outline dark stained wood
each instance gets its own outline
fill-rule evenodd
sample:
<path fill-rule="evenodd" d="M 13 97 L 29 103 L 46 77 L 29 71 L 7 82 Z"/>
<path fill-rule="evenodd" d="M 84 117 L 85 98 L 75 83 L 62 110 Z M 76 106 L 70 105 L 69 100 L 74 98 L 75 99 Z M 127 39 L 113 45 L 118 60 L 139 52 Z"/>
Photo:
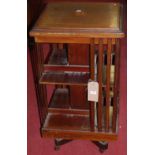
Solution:
<path fill-rule="evenodd" d="M 40 83 L 43 84 L 52 84 L 67 85 L 82 85 L 86 86 L 89 78 L 89 74 L 88 73 L 72 72 L 46 72 L 48 73 L 43 73 L 41 78 L 40 79 Z"/>
<path fill-rule="evenodd" d="M 41 93 L 43 96 L 43 105 L 45 113 L 44 115 L 48 114 L 47 113 L 47 108 L 48 104 L 47 97 L 47 93 L 46 86 L 44 85 L 40 85 L 42 93 L 41 91 Z M 38 76 L 41 76 L 43 71 L 44 57 L 43 49 L 42 44 L 38 44 L 40 47 L 41 48 L 39 53 L 40 55 L 39 56 L 41 60 L 40 64 L 39 62 L 40 66 L 40 75 Z"/>
<path fill-rule="evenodd" d="M 65 114 L 80 115 L 84 115 L 89 116 L 89 110 L 87 109 L 76 109 L 70 108 L 72 109 L 60 108 L 52 108 L 54 107 L 50 108 L 49 106 L 48 111 L 49 112 L 55 114 L 59 114 L 60 115 Z"/>
<path fill-rule="evenodd" d="M 90 40 L 92 40 L 88 37 L 71 37 L 67 36 L 63 37 L 65 36 L 60 37 L 54 36 L 56 37 L 51 36 L 53 37 L 47 36 L 49 37 L 45 36 L 36 36 L 35 38 L 35 42 L 48 43 L 67 43 L 78 44 L 76 43 L 81 44 L 90 44 Z M 97 44 L 98 44 L 98 38 L 94 38 L 94 43 Z M 103 41 L 103 44 L 107 44 L 107 39 L 106 37 Z M 112 44 L 115 44 L 115 40 L 116 39 L 112 38 Z"/>
<path fill-rule="evenodd" d="M 121 19 L 122 17 L 121 12 L 122 6 L 118 3 L 57 3 L 53 4 L 48 4 L 33 28 L 29 34 L 34 37 L 36 43 L 39 43 L 35 52 L 32 52 L 32 60 L 36 91 L 41 122 L 41 133 L 43 137 L 53 138 L 76 139 L 85 139 L 95 141 L 110 141 L 117 140 L 118 133 L 117 132 L 117 110 L 118 112 L 117 104 L 119 92 L 118 88 L 119 82 L 119 58 L 118 48 L 119 46 L 117 38 L 125 37 L 121 27 Z M 87 100 L 87 83 L 90 78 L 94 81 L 94 52 L 98 54 L 98 71 L 97 76 L 99 84 L 99 100 L 97 106 L 97 129 L 94 124 L 94 120 L 96 113 L 94 113 L 94 103 L 92 102 L 89 104 Z M 112 45 L 116 45 L 115 69 L 115 78 L 114 83 L 110 83 L 110 77 Z M 47 103 L 46 84 L 54 84 L 56 89 L 48 106 Z M 106 83 L 103 83 L 103 65 L 104 61 L 103 50 L 105 46 L 107 49 Z M 51 50 L 44 64 L 44 62 L 42 43 L 49 43 Z M 106 104 L 103 106 L 103 95 L 106 100 Z M 113 97 L 113 103 L 110 103 L 110 98 Z"/>
<path fill-rule="evenodd" d="M 69 88 L 70 92 L 69 90 L 70 94 L 70 103 L 72 108 L 77 109 L 88 109 L 89 107 L 89 105 L 87 99 L 87 95 L 86 97 L 87 90 L 86 86 L 76 85 L 71 85 Z"/>
<path fill-rule="evenodd" d="M 91 80 L 95 81 L 93 80 L 95 80 L 95 74 L 94 76 L 95 72 L 94 65 L 94 60 L 95 50 L 94 39 L 91 39 L 90 50 L 90 76 Z M 95 127 L 95 104 L 94 106 L 95 103 L 94 102 L 90 102 L 90 126 L 92 131 L 94 131 Z"/>
<path fill-rule="evenodd" d="M 102 141 L 100 140 L 109 141 L 107 142 L 112 141 L 116 141 L 118 139 L 118 135 L 113 133 L 108 133 L 100 132 L 84 131 L 86 132 L 80 131 L 70 131 L 62 130 L 52 129 L 50 130 L 46 129 L 42 129 L 42 137 L 47 138 L 61 138 L 68 139 L 87 140 Z"/>
<path fill-rule="evenodd" d="M 39 81 L 38 77 L 37 62 L 37 58 L 36 60 L 37 54 L 37 49 L 35 45 L 34 47 L 36 48 L 33 48 L 30 52 L 31 63 L 32 65 L 33 75 L 35 87 L 37 100 L 38 108 L 39 115 L 40 121 L 40 125 L 42 122 L 42 110 L 40 104 L 41 100 L 40 102 L 40 95 L 38 89 L 38 79 Z"/>
<path fill-rule="evenodd" d="M 52 65 L 44 64 L 44 70 L 45 72 L 54 71 L 63 71 L 78 72 L 85 72 L 89 73 L 89 66 L 85 65 Z"/>
<path fill-rule="evenodd" d="M 41 63 L 40 59 L 41 61 L 39 54 L 42 49 L 37 43 L 36 48 L 37 48 L 35 58 L 36 56 L 36 73 L 37 79 L 39 79 L 39 78 L 41 75 L 41 70 L 39 69 L 41 69 L 40 65 L 41 67 Z M 41 124 L 43 121 L 43 112 L 42 105 L 43 99 L 41 91 L 41 87 L 42 86 L 38 85 L 38 80 L 37 80 L 37 89 L 39 96 L 38 94 L 39 98 L 38 100 L 39 100 L 38 104 L 40 109 L 39 112 L 40 110 L 40 114 Z"/>
<path fill-rule="evenodd" d="M 90 77 L 93 81 L 94 79 L 94 75 L 95 71 L 94 66 L 94 62 L 95 50 L 94 39 L 91 39 L 90 50 Z"/>
<path fill-rule="evenodd" d="M 51 129 L 51 130 L 43 128 L 41 132 L 42 132 L 42 137 L 47 138 L 60 138 L 69 139 L 86 140 L 101 141 L 101 140 L 108 141 L 108 142 L 111 141 L 116 141 L 118 139 L 118 135 L 113 133 L 96 132 L 88 131 L 69 131 L 65 130 Z"/>
<path fill-rule="evenodd" d="M 104 37 L 108 38 L 108 37 L 112 38 L 119 37 L 119 38 L 124 36 L 121 29 L 120 24 L 121 26 L 121 12 L 120 10 L 122 9 L 121 4 L 117 3 L 73 3 L 69 2 L 71 3 L 49 3 L 44 11 L 36 23 L 34 27 L 30 33 L 31 36 L 56 36 L 63 37 L 61 36 L 84 37 L 94 37 L 92 38 Z"/>
<path fill-rule="evenodd" d="M 89 44 L 68 44 L 68 63 L 72 65 L 89 65 Z"/>
<path fill-rule="evenodd" d="M 47 105 L 48 107 L 47 98 L 46 86 L 40 85 L 39 86 L 39 82 L 38 82 L 42 73 L 43 69 L 43 53 L 41 44 L 37 44 L 35 50 L 31 50 L 30 54 L 31 56 L 31 60 L 32 64 L 33 72 L 34 79 L 36 92 L 38 107 L 40 119 L 40 123 L 42 124 L 44 120 L 47 113 Z"/>
<path fill-rule="evenodd" d="M 103 127 L 102 123 L 103 107 L 103 100 L 102 85 L 102 78 L 103 80 L 102 75 L 103 77 L 102 73 L 103 69 L 102 70 L 103 64 L 103 40 L 101 39 L 99 40 L 99 44 L 98 59 L 98 74 L 99 90 L 99 96 L 97 108 L 98 110 L 97 109 L 97 114 L 98 118 L 97 116 L 98 122 L 98 130 L 101 131 L 102 131 L 102 125 Z"/>
<path fill-rule="evenodd" d="M 38 90 L 40 92 L 37 92 L 41 95 L 39 95 L 40 99 L 38 100 L 40 100 L 39 104 L 40 102 L 40 106 L 42 113 L 42 124 L 46 116 L 47 112 L 47 108 L 48 104 L 47 99 L 47 93 L 46 86 L 44 85 L 39 85 L 38 81 L 37 80 Z M 37 62 L 36 60 L 37 64 L 37 68 L 36 68 L 38 71 L 38 79 L 41 77 L 43 70 L 44 57 L 43 53 L 43 49 L 42 44 L 37 44 L 37 55 L 36 53 L 37 57 Z"/>
<path fill-rule="evenodd" d="M 108 43 L 107 56 L 107 60 L 106 75 L 106 110 L 105 125 L 105 129 L 108 133 L 109 129 L 109 119 L 110 111 L 109 113 L 110 99 L 110 77 L 111 63 L 111 56 L 112 48 L 111 39 L 108 39 Z"/>
<path fill-rule="evenodd" d="M 81 65 L 88 66 L 89 64 L 89 45 L 87 44 L 79 44 L 75 43 L 77 44 L 68 44 L 68 64 L 71 66 L 78 66 L 80 70 L 79 69 L 79 72 L 82 68 L 80 69 Z M 88 107 L 88 102 L 86 96 L 86 88 L 87 87 L 78 85 L 78 86 L 71 85 L 70 88 L 70 102 L 72 106 L 72 108 L 78 108 L 83 109 L 81 108 L 87 109 Z"/>
<path fill-rule="evenodd" d="M 49 36 L 49 38 L 46 37 L 46 33 L 48 32 L 43 32 L 41 36 L 39 35 L 40 36 L 35 36 L 35 42 L 40 43 L 40 42 L 43 43 L 48 43 L 46 42 L 52 43 L 56 43 L 56 41 L 50 37 L 55 37 L 54 38 L 59 36 L 61 38 L 61 37 L 63 38 L 64 36 L 68 38 L 70 36 L 71 38 L 75 38 L 77 36 L 79 38 L 99 38 L 97 37 L 102 38 L 123 38 L 124 36 L 124 34 L 122 32 L 118 33 L 117 32 L 107 33 L 106 32 L 95 34 L 97 33 L 93 33 L 91 34 L 86 32 L 80 35 L 81 34 L 77 32 L 77 34 L 74 34 L 74 33 L 70 35 L 71 34 L 54 34 L 55 29 L 54 31 L 53 29 L 53 31 L 52 34 L 53 32 L 52 36 Z M 82 44 L 84 40 L 85 43 L 87 43 L 88 39 L 83 39 L 83 41 L 79 41 L 81 40 L 79 39 L 77 39 L 77 43 L 81 43 Z M 68 41 L 71 39 L 66 40 L 64 43 L 76 43 L 75 40 Z M 62 43 L 62 39 L 60 39 L 61 40 L 57 43 Z M 31 33 L 30 34 L 32 37 Z"/>
<path fill-rule="evenodd" d="M 64 130 L 68 130 L 72 131 L 73 130 L 78 131 L 82 130 L 83 131 L 88 131 L 90 129 L 89 124 L 89 117 L 85 115 L 80 115 L 66 114 L 62 115 L 56 114 L 48 113 L 47 117 L 42 129 L 47 129 L 52 130 L 50 129 Z"/>
<path fill-rule="evenodd" d="M 48 114 L 44 123 L 42 127 L 41 132 L 43 137 L 59 138 L 70 139 L 79 139 L 96 140 L 94 141 L 99 140 L 110 141 L 117 140 L 117 134 L 100 132 L 97 131 L 93 132 L 90 131 L 89 121 L 89 117 L 88 116 L 72 115 L 60 115 L 48 113 Z"/>
<path fill-rule="evenodd" d="M 116 124 L 118 116 L 117 117 L 118 107 L 118 99 L 119 93 L 118 95 L 119 91 L 119 76 L 120 72 L 119 74 L 120 66 L 120 59 L 119 61 L 120 57 L 120 44 L 118 39 L 116 40 L 116 44 L 115 59 L 115 68 L 114 83 L 114 94 L 113 105 L 113 109 L 112 124 L 112 131 L 115 132 L 116 132 L 116 130 L 117 124 Z"/>
<path fill-rule="evenodd" d="M 49 138 L 56 138 L 73 139 L 79 139 L 88 140 L 101 141 L 99 140 L 108 141 L 113 141 L 117 140 L 118 135 L 114 133 L 107 133 L 95 131 L 95 132 L 90 131 L 89 125 L 89 121 L 88 117 L 84 116 L 75 116 L 71 118 L 71 121 L 69 118 L 71 117 L 64 116 L 64 117 L 61 115 L 52 116 L 52 114 L 48 114 L 49 119 L 44 122 L 47 123 L 43 125 L 42 130 L 41 128 L 42 137 Z M 69 122 L 69 124 L 65 124 L 64 125 L 62 124 L 64 119 L 67 119 L 66 121 L 67 123 Z M 76 124 L 75 127 L 72 128 L 72 127 L 68 125 L 71 124 L 72 121 L 74 126 L 75 123 Z M 59 124 L 58 124 L 55 122 L 62 122 Z M 56 123 L 55 126 L 54 123 Z M 54 124 L 54 129 L 53 127 Z M 80 131 L 79 129 L 80 127 Z"/>

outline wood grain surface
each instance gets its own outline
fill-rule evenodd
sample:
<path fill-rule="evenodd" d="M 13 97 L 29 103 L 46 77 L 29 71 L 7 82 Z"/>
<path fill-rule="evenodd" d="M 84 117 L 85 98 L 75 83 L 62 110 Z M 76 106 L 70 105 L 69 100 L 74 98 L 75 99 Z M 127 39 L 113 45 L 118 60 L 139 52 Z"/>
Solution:
<path fill-rule="evenodd" d="M 122 16 L 121 12 L 122 8 L 121 4 L 117 3 L 74 3 L 68 2 L 70 3 L 64 2 L 66 3 L 49 3 L 41 15 L 33 28 L 30 33 L 31 36 L 72 36 L 93 37 L 123 37 L 124 35 L 121 28 L 122 23 Z"/>

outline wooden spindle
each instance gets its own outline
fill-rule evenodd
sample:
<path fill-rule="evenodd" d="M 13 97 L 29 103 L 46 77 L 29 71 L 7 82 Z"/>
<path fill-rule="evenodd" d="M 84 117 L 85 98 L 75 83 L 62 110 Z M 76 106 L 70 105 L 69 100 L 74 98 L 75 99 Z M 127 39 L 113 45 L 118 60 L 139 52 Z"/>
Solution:
<path fill-rule="evenodd" d="M 94 53 L 95 55 L 94 49 L 95 51 L 94 39 L 91 39 L 90 48 L 90 76 L 91 80 L 94 80 L 95 76 L 94 71 L 95 73 L 94 64 Z M 94 103 L 95 104 L 94 102 L 90 101 L 90 126 L 92 131 L 94 131 L 95 127 L 95 122 L 94 124 L 95 118 L 95 110 L 94 105 L 95 107 Z"/>
<path fill-rule="evenodd" d="M 99 47 L 98 62 L 98 74 L 99 90 L 99 95 L 98 106 L 97 110 L 98 108 L 98 130 L 101 131 L 102 131 L 102 122 L 103 118 L 102 120 L 103 114 L 103 98 L 102 87 L 103 77 L 102 79 L 103 73 L 102 75 L 103 69 L 103 39 L 99 39 Z"/>
<path fill-rule="evenodd" d="M 118 93 L 119 89 L 118 91 L 119 87 L 118 89 L 119 83 L 119 70 L 120 66 L 119 61 L 120 58 L 119 39 L 116 39 L 116 43 L 115 58 L 115 67 L 114 82 L 114 95 L 113 104 L 113 108 L 112 123 L 112 131 L 115 132 L 116 132 L 116 127 L 117 123 L 116 125 L 117 118 L 117 114 L 118 108 L 117 110 L 118 105 L 117 104 Z"/>
<path fill-rule="evenodd" d="M 105 129 L 108 133 L 109 129 L 109 118 L 110 112 L 109 114 L 110 102 L 110 76 L 111 62 L 111 58 L 112 44 L 112 40 L 110 39 L 108 39 L 108 43 L 107 56 L 107 60 L 106 75 L 106 110 L 105 125 Z"/>

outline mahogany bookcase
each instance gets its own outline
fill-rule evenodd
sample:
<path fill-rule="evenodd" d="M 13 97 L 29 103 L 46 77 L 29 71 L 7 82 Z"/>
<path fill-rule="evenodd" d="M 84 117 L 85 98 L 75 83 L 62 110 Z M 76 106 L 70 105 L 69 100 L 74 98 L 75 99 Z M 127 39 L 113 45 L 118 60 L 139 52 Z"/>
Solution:
<path fill-rule="evenodd" d="M 30 32 L 30 36 L 34 37 L 36 50 L 31 50 L 31 58 L 39 112 L 41 127 L 41 136 L 47 138 L 54 138 L 56 149 L 61 145 L 75 139 L 90 140 L 100 148 L 100 152 L 108 148 L 108 142 L 111 141 L 117 140 L 118 134 L 118 121 L 119 99 L 119 87 L 120 49 L 120 39 L 124 37 L 124 34 L 122 30 L 122 5 L 118 3 L 76 3 L 63 2 L 59 3 L 48 3 Z M 99 86 L 98 102 L 88 101 L 87 96 L 87 84 L 90 79 L 98 82 Z M 47 95 L 47 85 L 54 85 L 54 90 L 51 94 L 51 98 L 48 102 Z M 44 44 L 48 45 L 48 54 L 45 56 L 43 48 Z"/>

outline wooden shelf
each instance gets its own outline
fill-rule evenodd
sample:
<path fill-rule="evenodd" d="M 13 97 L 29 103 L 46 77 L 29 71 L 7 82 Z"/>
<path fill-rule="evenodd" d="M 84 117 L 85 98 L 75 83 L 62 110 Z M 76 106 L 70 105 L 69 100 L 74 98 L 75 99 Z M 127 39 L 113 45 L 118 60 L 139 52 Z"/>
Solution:
<path fill-rule="evenodd" d="M 121 11 L 122 9 L 122 5 L 118 3 L 77 3 L 73 2 L 75 3 L 49 3 L 46 8 L 42 15 L 37 21 L 37 23 L 33 28 L 30 33 L 30 36 L 32 36 L 36 37 L 36 42 L 42 41 L 51 42 L 48 38 L 69 36 L 71 37 L 96 38 L 105 38 L 109 37 L 114 38 L 118 38 L 124 37 L 124 33 L 122 31 L 122 15 Z M 82 13 L 80 16 L 76 11 L 76 8 L 81 9 Z M 42 40 L 41 37 L 45 37 Z"/>
<path fill-rule="evenodd" d="M 89 109 L 76 109 L 72 108 L 70 104 L 69 103 L 69 90 L 66 88 L 59 88 L 55 89 L 55 90 L 51 98 L 48 109 L 48 112 L 60 114 L 76 114 L 85 115 L 89 116 Z"/>
<path fill-rule="evenodd" d="M 48 113 L 47 117 L 46 118 L 45 122 L 43 126 L 44 129 L 55 129 L 72 130 L 81 130 L 85 131 L 86 130 L 90 130 L 89 123 L 89 118 L 88 116 L 80 115 L 65 114 L 59 115 L 61 114 L 56 114 Z"/>
<path fill-rule="evenodd" d="M 117 139 L 117 135 L 116 133 L 112 133 L 98 132 L 97 130 L 93 132 L 92 133 L 90 127 L 89 122 L 89 118 L 88 116 L 80 115 L 74 115 L 70 114 L 64 115 L 48 113 L 48 114 L 44 123 L 41 129 L 42 136 L 45 137 L 49 137 L 53 138 L 53 137 L 69 139 L 80 139 L 95 140 L 99 140 L 112 141 Z"/>
<path fill-rule="evenodd" d="M 50 84 L 65 85 L 82 85 L 86 86 L 89 79 L 89 73 L 81 72 L 46 72 L 44 73 L 43 73 L 40 79 L 40 84 Z"/>

